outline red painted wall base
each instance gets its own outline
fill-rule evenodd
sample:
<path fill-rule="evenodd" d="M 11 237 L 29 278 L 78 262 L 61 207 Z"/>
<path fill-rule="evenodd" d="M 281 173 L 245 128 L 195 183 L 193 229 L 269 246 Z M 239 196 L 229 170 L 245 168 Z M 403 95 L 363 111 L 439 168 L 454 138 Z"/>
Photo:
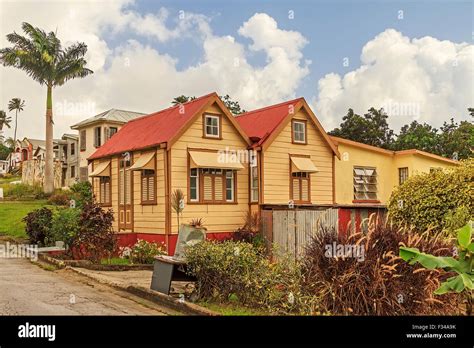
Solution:
<path fill-rule="evenodd" d="M 176 246 L 178 234 L 169 235 L 169 245 L 166 245 L 166 235 L 162 234 L 144 233 L 117 233 L 119 247 L 129 247 L 135 244 L 139 239 L 160 244 L 164 244 L 166 248 L 169 255 L 173 256 Z M 232 232 L 220 232 L 216 233 L 207 233 L 206 235 L 207 239 L 216 240 L 222 241 L 223 240 L 231 239 L 233 234 Z"/>

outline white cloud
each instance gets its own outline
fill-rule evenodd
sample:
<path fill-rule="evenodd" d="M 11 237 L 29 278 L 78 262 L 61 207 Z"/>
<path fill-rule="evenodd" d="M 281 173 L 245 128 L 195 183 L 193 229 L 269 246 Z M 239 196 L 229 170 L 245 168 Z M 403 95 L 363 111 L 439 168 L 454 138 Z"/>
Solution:
<path fill-rule="evenodd" d="M 95 74 L 84 79 L 71 81 L 54 91 L 55 137 L 70 131 L 70 125 L 111 107 L 150 112 L 169 106 L 173 97 L 181 94 L 198 96 L 213 91 L 223 94 L 229 94 L 243 106 L 249 109 L 292 98 L 303 77 L 309 73 L 309 61 L 304 60 L 301 51 L 308 41 L 298 32 L 280 29 L 274 19 L 266 14 L 258 13 L 247 20 L 238 30 L 238 34 L 253 41 L 248 47 L 238 42 L 234 36 L 218 36 L 213 33 L 210 19 L 201 14 L 179 12 L 172 16 L 165 8 L 155 13 L 140 14 L 128 6 L 132 1 L 77 2 L 64 2 L 2 3 L 0 7 L 2 22 L 2 32 L 21 31 L 20 22 L 27 21 L 46 30 L 58 30 L 58 35 L 66 44 L 75 41 L 84 41 L 89 47 L 87 59 Z M 2 86 L 10 86 L 0 91 L 0 105 L 4 106 L 13 97 L 25 98 L 27 106 L 19 118 L 19 136 L 44 137 L 45 90 L 33 81 L 23 72 L 10 68 L 0 67 Z M 165 44 L 174 40 L 194 40 L 202 46 L 204 53 L 197 64 L 181 69 L 177 68 L 178 59 L 138 41 L 141 36 Z M 251 65 L 246 58 L 250 51 L 261 51 L 266 57 L 265 65 L 258 67 Z M 104 39 L 105 35 L 118 35 L 122 36 L 131 38 L 112 49 Z M 2 34 L 0 41 L 2 47 L 8 44 Z"/>
<path fill-rule="evenodd" d="M 474 77 L 473 63 L 474 57 L 474 46 L 466 43 L 457 44 L 450 41 L 442 41 L 429 36 L 418 39 L 411 39 L 392 29 L 387 29 L 365 45 L 362 50 L 360 67 L 342 76 L 332 73 L 319 80 L 318 85 L 318 95 L 313 102 L 319 115 L 328 129 L 338 126 L 343 115 L 347 113 L 347 108 L 352 108 L 359 113 L 364 113 L 371 107 L 384 107 L 390 116 L 389 121 L 393 127 L 397 128 L 415 119 L 438 126 L 451 117 L 458 119 L 467 119 L 467 108 L 474 105 L 473 85 Z"/>

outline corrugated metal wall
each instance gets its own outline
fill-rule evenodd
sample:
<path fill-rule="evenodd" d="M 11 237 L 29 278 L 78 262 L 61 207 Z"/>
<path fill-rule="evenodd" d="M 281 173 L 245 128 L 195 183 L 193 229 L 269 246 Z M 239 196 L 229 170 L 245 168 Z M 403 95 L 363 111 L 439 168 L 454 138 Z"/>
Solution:
<path fill-rule="evenodd" d="M 282 210 L 262 211 L 264 234 L 269 241 L 273 240 L 273 244 L 276 249 L 274 255 L 285 253 L 299 257 L 303 255 L 307 244 L 317 232 L 320 225 L 338 232 L 338 208 L 328 208 L 320 210 Z M 272 230 L 270 233 L 270 223 L 269 225 L 270 214 L 272 215 L 271 220 Z"/>

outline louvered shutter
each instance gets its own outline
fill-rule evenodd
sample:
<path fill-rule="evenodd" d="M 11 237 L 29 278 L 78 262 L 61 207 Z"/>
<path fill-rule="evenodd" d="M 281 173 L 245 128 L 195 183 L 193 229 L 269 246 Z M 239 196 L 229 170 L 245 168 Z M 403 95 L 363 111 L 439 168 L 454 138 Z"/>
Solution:
<path fill-rule="evenodd" d="M 299 179 L 294 178 L 292 182 L 293 186 L 293 200 L 300 200 L 300 188 Z"/>
<path fill-rule="evenodd" d="M 308 180 L 306 179 L 302 179 L 301 182 L 301 200 L 304 201 L 309 201 L 309 189 Z"/>
<path fill-rule="evenodd" d="M 215 176 L 214 181 L 214 191 L 215 189 L 214 200 L 217 201 L 222 201 L 223 199 L 223 177 L 221 176 Z"/>
<path fill-rule="evenodd" d="M 156 176 L 152 175 L 148 177 L 148 200 L 150 201 L 154 201 L 155 199 L 155 188 L 154 190 L 155 184 L 155 177 Z"/>
<path fill-rule="evenodd" d="M 203 197 L 205 201 L 212 201 L 213 197 L 212 192 L 212 177 L 207 175 L 203 177 Z"/>
<path fill-rule="evenodd" d="M 119 198 L 120 202 L 118 203 L 123 204 L 124 204 L 124 197 L 125 189 L 124 191 L 125 186 L 124 179 L 124 174 L 123 170 L 120 170 L 119 179 L 120 177 L 120 196 Z"/>
<path fill-rule="evenodd" d="M 141 186 L 142 193 L 142 201 L 148 201 L 149 192 L 148 183 L 148 178 L 149 177 L 145 176 L 141 178 L 141 183 L 142 188 Z"/>

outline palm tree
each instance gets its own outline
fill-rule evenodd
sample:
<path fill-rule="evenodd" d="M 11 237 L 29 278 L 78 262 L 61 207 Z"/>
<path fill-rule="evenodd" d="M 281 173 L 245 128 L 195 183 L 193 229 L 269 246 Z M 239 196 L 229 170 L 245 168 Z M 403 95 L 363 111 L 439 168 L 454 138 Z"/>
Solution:
<path fill-rule="evenodd" d="M 0 110 L 0 131 L 2 131 L 4 126 L 10 128 L 11 118 L 12 117 L 7 116 L 7 115 L 4 110 Z"/>
<path fill-rule="evenodd" d="M 21 98 L 14 98 L 12 99 L 11 99 L 8 105 L 8 108 L 10 112 L 14 110 L 15 110 L 15 122 L 14 137 L 14 141 L 16 141 L 17 129 L 17 121 L 18 113 L 22 111 L 24 111 L 23 110 L 25 106 L 25 101 L 20 99 Z"/>
<path fill-rule="evenodd" d="M 4 142 L 4 143 L 6 146 L 14 151 L 15 149 L 16 142 L 14 141 L 12 137 L 7 138 Z"/>
<path fill-rule="evenodd" d="M 53 152 L 53 125 L 52 92 L 53 88 L 61 86 L 70 79 L 81 78 L 93 73 L 91 70 L 85 67 L 87 63 L 84 57 L 87 51 L 87 45 L 83 43 L 76 43 L 68 47 L 63 48 L 60 41 L 54 32 L 47 33 L 41 29 L 33 27 L 30 23 L 23 22 L 22 29 L 27 36 L 22 36 L 14 32 L 7 35 L 7 40 L 14 46 L 0 49 L 0 62 L 5 66 L 12 66 L 24 71 L 37 82 L 47 87 L 46 116 L 46 145 L 45 164 L 44 193 L 52 193 L 54 189 Z"/>
<path fill-rule="evenodd" d="M 195 96 L 189 97 L 184 95 L 180 95 L 180 96 L 173 98 L 172 103 L 173 106 L 180 105 L 178 104 L 183 104 L 189 101 L 196 99 L 196 97 Z"/>

